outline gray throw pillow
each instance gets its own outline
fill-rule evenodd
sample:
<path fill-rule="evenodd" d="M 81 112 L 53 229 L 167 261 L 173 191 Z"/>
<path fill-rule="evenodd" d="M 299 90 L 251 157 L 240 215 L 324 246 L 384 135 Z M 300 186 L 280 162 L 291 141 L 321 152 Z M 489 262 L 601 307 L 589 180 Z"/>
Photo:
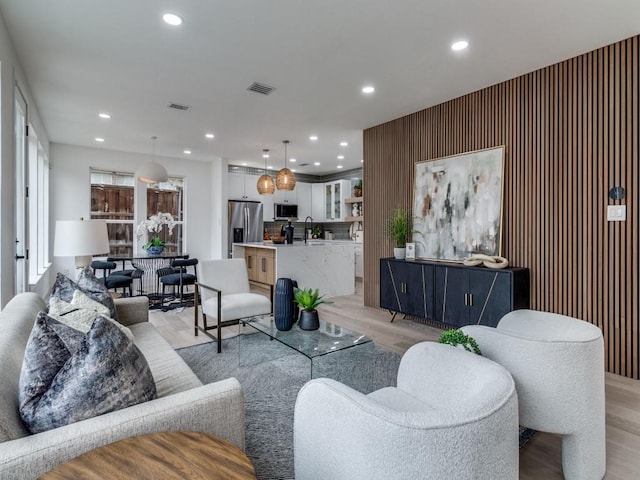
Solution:
<path fill-rule="evenodd" d="M 118 320 L 117 313 L 112 297 L 103 282 L 96 277 L 90 267 L 85 267 L 81 272 L 76 282 L 59 272 L 51 293 L 51 297 L 56 297 L 68 303 L 72 302 L 74 291 L 79 289 L 90 298 L 108 307 L 110 312 L 109 317 L 117 321 Z"/>
<path fill-rule="evenodd" d="M 146 359 L 133 343 L 114 323 L 98 315 L 89 332 L 84 335 L 77 349 L 69 348 L 63 336 L 57 333 L 64 329 L 74 330 L 41 312 L 38 316 L 27 344 L 19 385 L 19 409 L 23 420 L 31 432 L 38 433 L 157 398 L 155 383 Z"/>

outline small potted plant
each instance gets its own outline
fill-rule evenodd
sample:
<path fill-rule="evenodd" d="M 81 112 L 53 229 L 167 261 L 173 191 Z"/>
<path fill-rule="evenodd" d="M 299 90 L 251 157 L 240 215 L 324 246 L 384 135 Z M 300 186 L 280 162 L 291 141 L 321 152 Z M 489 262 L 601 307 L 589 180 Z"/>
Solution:
<path fill-rule="evenodd" d="M 152 238 L 142 246 L 142 249 L 147 251 L 148 256 L 158 256 L 162 254 L 166 243 L 161 240 L 159 235 L 165 224 L 168 228 L 169 234 L 170 236 L 176 224 L 176 222 L 171 214 L 167 212 L 158 212 L 158 213 L 141 222 L 137 228 L 137 238 L 140 239 L 146 232 L 150 232 L 152 234 Z"/>
<path fill-rule="evenodd" d="M 406 245 L 410 231 L 411 231 L 409 214 L 406 208 L 396 207 L 387 219 L 385 228 L 387 236 L 394 242 L 394 255 L 396 259 L 404 259 L 406 254 Z"/>
<path fill-rule="evenodd" d="M 459 346 L 470 352 L 472 352 L 478 355 L 482 355 L 479 347 L 475 339 L 467 335 L 462 331 L 458 329 L 451 329 L 453 330 L 448 330 L 442 333 L 439 339 L 439 343 L 448 344 L 457 347 Z"/>
<path fill-rule="evenodd" d="M 353 191 L 354 197 L 361 197 L 363 193 L 363 180 L 359 179 L 355 184 L 353 187 Z"/>
<path fill-rule="evenodd" d="M 319 327 L 319 319 L 316 307 L 324 303 L 328 304 L 333 303 L 324 299 L 319 294 L 319 289 L 314 290 L 310 288 L 306 289 L 294 288 L 294 295 L 295 301 L 302 309 L 298 324 L 301 329 L 306 330 L 317 330 Z"/>

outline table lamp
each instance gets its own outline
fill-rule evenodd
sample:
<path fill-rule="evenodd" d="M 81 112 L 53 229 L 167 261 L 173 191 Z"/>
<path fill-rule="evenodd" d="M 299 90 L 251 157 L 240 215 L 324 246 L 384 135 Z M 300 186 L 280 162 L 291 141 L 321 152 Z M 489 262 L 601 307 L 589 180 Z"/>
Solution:
<path fill-rule="evenodd" d="M 92 260 L 92 255 L 103 254 L 108 254 L 110 250 L 107 228 L 105 220 L 81 220 L 56 220 L 54 252 L 54 256 L 71 256 L 75 257 L 75 264 L 76 268 L 82 268 L 90 265 Z"/>

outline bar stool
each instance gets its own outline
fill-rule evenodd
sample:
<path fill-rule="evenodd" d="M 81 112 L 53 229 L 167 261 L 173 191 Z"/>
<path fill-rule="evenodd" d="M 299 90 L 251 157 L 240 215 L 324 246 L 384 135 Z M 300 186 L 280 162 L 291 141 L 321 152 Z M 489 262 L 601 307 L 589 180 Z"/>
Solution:
<path fill-rule="evenodd" d="M 164 304 L 165 290 L 167 286 L 172 286 L 175 293 L 175 287 L 179 287 L 180 297 L 180 304 L 183 304 L 184 294 L 184 285 L 195 285 L 197 278 L 196 266 L 198 263 L 198 259 L 194 258 L 195 259 L 176 259 L 171 262 L 171 267 L 162 268 L 157 270 L 159 280 L 162 284 L 162 305 Z M 187 268 L 192 266 L 194 270 L 193 274 L 187 273 Z"/>

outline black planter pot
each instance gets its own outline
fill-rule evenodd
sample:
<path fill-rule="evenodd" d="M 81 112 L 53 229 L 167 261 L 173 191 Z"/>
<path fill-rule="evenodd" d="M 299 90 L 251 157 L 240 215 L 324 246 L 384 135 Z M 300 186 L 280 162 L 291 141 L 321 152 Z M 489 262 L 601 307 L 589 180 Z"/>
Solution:
<path fill-rule="evenodd" d="M 279 278 L 276 283 L 274 295 L 274 320 L 276 328 L 281 331 L 286 331 L 291 329 L 295 320 L 294 319 L 294 306 L 293 281 L 289 278 Z"/>
<path fill-rule="evenodd" d="M 319 327 L 319 319 L 317 310 L 309 311 L 303 309 L 300 313 L 300 319 L 298 324 L 301 329 L 310 331 L 313 330 L 317 330 Z"/>

